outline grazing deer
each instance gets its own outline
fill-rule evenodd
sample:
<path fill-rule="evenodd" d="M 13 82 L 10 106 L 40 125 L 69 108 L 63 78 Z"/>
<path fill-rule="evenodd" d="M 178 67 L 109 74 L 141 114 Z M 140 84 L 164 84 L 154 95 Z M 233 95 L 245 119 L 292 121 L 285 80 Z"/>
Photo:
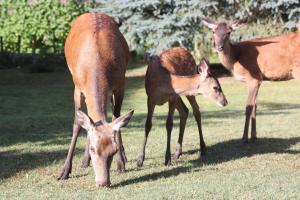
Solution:
<path fill-rule="evenodd" d="M 152 118 L 155 106 L 158 105 L 162 105 L 168 101 L 169 106 L 169 110 L 166 123 L 167 135 L 167 146 L 165 158 L 165 165 L 169 165 L 171 161 L 170 143 L 173 124 L 173 117 L 175 109 L 178 110 L 180 117 L 180 130 L 174 158 L 178 159 L 182 153 L 182 143 L 186 122 L 188 115 L 188 109 L 182 100 L 179 95 L 185 95 L 192 107 L 194 116 L 198 126 L 200 141 L 201 154 L 205 154 L 206 148 L 202 133 L 201 122 L 201 116 L 199 108 L 194 95 L 202 94 L 206 97 L 214 101 L 221 106 L 226 106 L 227 102 L 220 85 L 217 79 L 210 73 L 208 61 L 204 58 L 200 65 L 196 66 L 194 59 L 190 53 L 183 48 L 172 48 L 155 57 L 151 60 L 148 66 L 145 81 L 146 92 L 148 97 L 147 101 L 148 111 L 145 127 L 145 135 L 143 143 L 140 150 L 137 162 L 137 166 L 142 166 L 145 156 L 145 148 L 148 136 L 152 126 Z"/>
<path fill-rule="evenodd" d="M 95 174 L 96 186 L 110 186 L 110 174 L 109 172 L 114 153 L 117 153 L 117 165 L 119 171 L 124 171 L 126 158 L 123 149 L 120 128 L 127 125 L 133 114 L 133 111 L 121 117 L 120 112 L 124 93 L 125 73 L 127 67 L 129 54 L 129 49 L 125 39 L 119 30 L 117 23 L 110 17 L 101 13 L 87 13 L 80 16 L 74 21 L 65 43 L 65 54 L 68 66 L 71 73 L 75 87 L 74 93 L 75 115 L 72 140 L 63 169 L 58 179 L 60 180 L 68 178 L 72 168 L 72 159 L 76 143 L 81 127 L 87 130 L 87 142 L 84 157 L 83 167 L 88 167 L 91 158 Z M 111 99 L 113 118 L 111 123 L 107 123 L 107 100 L 111 93 Z M 82 103 L 84 97 L 89 117 L 81 111 Z"/>
<path fill-rule="evenodd" d="M 248 97 L 245 112 L 246 117 L 243 136 L 242 139 L 244 143 L 248 143 L 248 132 L 250 120 L 251 117 L 251 141 L 253 142 L 257 139 L 256 134 L 256 101 L 259 88 L 263 80 L 274 81 L 282 81 L 289 80 L 293 78 L 300 80 L 300 36 L 299 32 L 290 33 L 283 35 L 264 38 L 254 39 L 234 44 L 230 43 L 230 33 L 245 24 L 245 20 L 239 20 L 229 23 L 219 23 L 207 18 L 201 18 L 204 25 L 213 30 L 213 36 L 216 50 L 217 50 L 220 61 L 227 69 L 232 71 L 235 77 L 246 82 L 248 90 Z"/>

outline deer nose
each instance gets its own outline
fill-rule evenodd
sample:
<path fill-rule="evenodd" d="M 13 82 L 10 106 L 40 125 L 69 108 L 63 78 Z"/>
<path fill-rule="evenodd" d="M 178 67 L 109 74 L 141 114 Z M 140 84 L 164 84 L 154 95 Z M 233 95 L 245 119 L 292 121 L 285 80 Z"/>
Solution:
<path fill-rule="evenodd" d="M 221 52 L 222 51 L 224 50 L 224 45 L 223 44 L 221 45 L 217 45 L 216 47 L 217 51 Z"/>

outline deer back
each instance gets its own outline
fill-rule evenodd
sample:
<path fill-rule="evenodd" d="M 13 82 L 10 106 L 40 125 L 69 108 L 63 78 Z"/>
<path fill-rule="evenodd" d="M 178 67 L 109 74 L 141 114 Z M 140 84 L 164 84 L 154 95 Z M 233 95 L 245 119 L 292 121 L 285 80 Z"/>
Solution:
<path fill-rule="evenodd" d="M 177 48 L 172 48 L 167 50 L 160 54 L 161 66 L 169 71 L 169 73 L 176 75 L 184 76 L 197 74 L 197 67 L 194 59 L 190 52 L 185 49 L 180 47 L 175 47 Z"/>
<path fill-rule="evenodd" d="M 65 47 L 65 53 L 68 66 L 72 74 L 74 84 L 78 86 L 83 92 L 93 85 L 102 85 L 103 89 L 114 90 L 124 84 L 125 74 L 129 56 L 129 49 L 125 39 L 119 30 L 118 25 L 111 17 L 101 13 L 86 13 L 76 18 L 72 25 L 71 30 L 66 40 Z"/>

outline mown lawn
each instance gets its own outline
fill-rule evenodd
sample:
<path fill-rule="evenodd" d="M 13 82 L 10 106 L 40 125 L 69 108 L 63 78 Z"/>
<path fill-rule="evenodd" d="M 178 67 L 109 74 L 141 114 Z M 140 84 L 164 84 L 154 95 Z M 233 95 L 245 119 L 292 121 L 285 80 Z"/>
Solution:
<path fill-rule="evenodd" d="M 142 168 L 136 168 L 137 153 L 143 139 L 146 113 L 146 96 L 144 90 L 144 79 L 142 75 L 145 68 L 141 68 L 137 70 L 129 70 L 124 103 L 122 113 L 134 108 L 135 114 L 128 127 L 123 130 L 123 138 L 128 160 L 126 174 L 117 174 L 115 162 L 111 171 L 112 188 L 95 188 L 93 168 L 81 169 L 80 165 L 83 154 L 85 139 L 85 133 L 79 139 L 73 164 L 73 172 L 71 178 L 65 181 L 57 181 L 56 178 L 62 167 L 70 143 L 73 114 L 73 87 L 69 73 L 60 73 L 26 74 L 16 70 L 0 70 L 0 199 L 187 199 L 300 199 L 300 95 L 299 82 L 293 81 L 277 83 L 265 82 L 262 86 L 259 96 L 257 123 L 259 140 L 254 144 L 242 145 L 240 141 L 244 124 L 244 105 L 246 98 L 246 89 L 244 84 L 229 78 L 221 82 L 229 103 L 227 107 L 221 108 L 199 96 L 198 101 L 202 111 L 204 136 L 208 149 L 207 156 L 199 158 L 199 142 L 197 128 L 189 105 L 190 112 L 185 134 L 183 146 L 184 155 L 178 160 L 172 160 L 172 166 L 168 167 L 163 166 L 166 143 L 166 134 L 165 125 L 167 106 L 156 107 L 152 130 L 150 134 L 146 152 L 146 159 Z M 178 114 L 176 113 L 172 138 L 172 151 L 174 151 L 178 135 Z"/>

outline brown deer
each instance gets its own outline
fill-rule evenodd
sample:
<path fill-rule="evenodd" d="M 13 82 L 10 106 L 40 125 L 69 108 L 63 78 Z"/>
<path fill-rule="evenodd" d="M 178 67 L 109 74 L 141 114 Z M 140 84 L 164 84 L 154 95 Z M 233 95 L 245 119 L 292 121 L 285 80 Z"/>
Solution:
<path fill-rule="evenodd" d="M 66 160 L 62 171 L 58 178 L 60 180 L 68 178 L 72 168 L 72 159 L 76 143 L 81 127 L 87 130 L 87 142 L 84 156 L 83 167 L 89 166 L 90 158 L 95 172 L 95 176 L 96 186 L 110 186 L 110 174 L 109 172 L 113 156 L 117 152 L 117 166 L 119 171 L 124 171 L 126 158 L 123 149 L 120 128 L 127 125 L 133 114 L 133 111 L 121 117 L 120 116 L 121 107 L 124 93 L 125 73 L 127 67 L 129 54 L 129 49 L 125 39 L 119 30 L 118 25 L 111 17 L 101 13 L 86 13 L 76 18 L 72 26 L 65 43 L 65 54 L 68 66 L 71 73 L 75 87 L 74 93 L 75 115 L 72 139 Z M 113 115 L 113 122 L 107 123 L 107 100 L 110 95 Z M 84 97 L 89 117 L 80 111 Z"/>
<path fill-rule="evenodd" d="M 167 135 L 167 145 L 165 159 L 165 165 L 170 165 L 171 163 L 170 141 L 173 124 L 173 117 L 175 109 L 178 110 L 180 117 L 180 130 L 174 158 L 178 159 L 182 153 L 182 143 L 186 122 L 188 115 L 188 108 L 187 108 L 179 95 L 185 95 L 192 107 L 194 116 L 198 126 L 200 141 L 201 154 L 203 155 L 207 149 L 203 138 L 201 124 L 201 114 L 194 95 L 202 94 L 206 97 L 214 101 L 221 106 L 226 106 L 227 102 L 220 85 L 217 79 L 210 73 L 208 61 L 204 58 L 198 67 L 197 67 L 193 57 L 186 49 L 177 47 L 170 49 L 153 58 L 149 63 L 146 74 L 145 83 L 146 92 L 148 97 L 147 101 L 148 111 L 145 127 L 145 134 L 143 143 L 140 150 L 137 162 L 137 166 L 142 166 L 145 156 L 145 149 L 148 136 L 152 126 L 152 118 L 155 106 L 158 105 L 162 105 L 168 101 L 169 106 L 169 110 L 166 123 Z"/>
<path fill-rule="evenodd" d="M 251 141 L 253 142 L 257 139 L 256 134 L 256 101 L 259 88 L 263 80 L 274 81 L 283 81 L 292 79 L 294 78 L 300 80 L 300 36 L 299 32 L 289 33 L 284 35 L 248 40 L 233 45 L 230 41 L 230 33 L 245 24 L 245 20 L 239 20 L 228 23 L 219 23 L 207 18 L 202 18 L 202 23 L 213 31 L 213 38 L 218 55 L 221 62 L 227 69 L 232 71 L 235 77 L 246 82 L 248 90 L 248 97 L 245 112 L 246 117 L 243 136 L 242 139 L 244 143 L 248 143 L 248 131 L 251 118 Z"/>

